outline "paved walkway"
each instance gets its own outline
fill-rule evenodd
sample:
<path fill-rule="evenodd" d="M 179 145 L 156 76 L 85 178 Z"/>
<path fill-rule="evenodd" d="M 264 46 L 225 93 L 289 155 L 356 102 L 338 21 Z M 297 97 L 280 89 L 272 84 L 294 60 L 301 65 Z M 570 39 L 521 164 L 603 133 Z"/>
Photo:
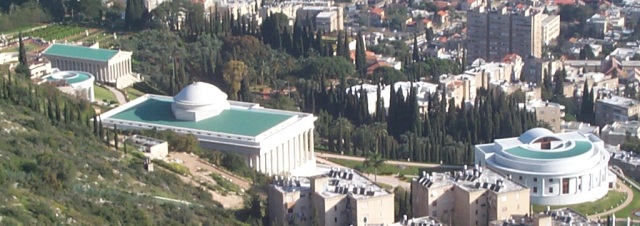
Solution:
<path fill-rule="evenodd" d="M 438 164 L 430 163 L 410 162 L 390 160 L 385 160 L 385 163 L 388 164 L 403 166 L 410 166 L 430 168 L 438 167 L 456 169 L 462 169 L 462 166 L 458 165 L 452 165 Z M 359 157 L 342 155 L 334 154 L 323 152 L 319 152 L 315 152 L 316 157 L 325 158 L 333 158 L 350 160 L 357 161 L 365 161 L 365 157 Z"/>
<path fill-rule="evenodd" d="M 394 176 L 384 175 L 378 175 L 377 178 L 377 182 L 378 182 L 389 185 L 395 188 L 396 187 L 400 186 L 406 189 L 410 189 L 410 183 L 408 182 L 403 181 L 398 178 Z M 316 157 L 316 162 L 322 164 L 326 165 L 339 167 L 344 168 L 345 166 L 340 165 L 336 163 L 326 160 L 319 156 Z M 376 176 L 373 174 L 365 174 L 363 173 L 369 180 L 374 181 L 376 180 Z"/>
<path fill-rule="evenodd" d="M 627 193 L 626 199 L 622 204 L 610 210 L 604 212 L 587 216 L 591 219 L 607 218 L 606 217 L 606 216 L 614 213 L 621 210 L 631 203 L 633 200 L 634 196 L 633 192 L 630 187 L 623 183 L 618 182 L 617 184 L 621 187 L 617 189 L 616 190 Z"/>
<path fill-rule="evenodd" d="M 181 152 L 170 152 L 171 159 L 176 158 L 182 161 L 184 165 L 188 168 L 193 175 L 201 177 L 215 182 L 210 176 L 211 172 L 217 173 L 226 178 L 230 178 L 234 184 L 238 185 L 241 189 L 248 190 L 251 188 L 251 184 L 247 181 L 241 178 L 222 170 L 221 170 L 214 166 L 201 160 L 197 156 L 193 156 L 187 153 Z"/>
<path fill-rule="evenodd" d="M 120 106 L 121 105 L 127 103 L 127 101 L 123 93 L 119 90 L 113 87 L 104 85 L 106 86 L 103 87 L 105 87 L 116 96 L 117 100 Z"/>

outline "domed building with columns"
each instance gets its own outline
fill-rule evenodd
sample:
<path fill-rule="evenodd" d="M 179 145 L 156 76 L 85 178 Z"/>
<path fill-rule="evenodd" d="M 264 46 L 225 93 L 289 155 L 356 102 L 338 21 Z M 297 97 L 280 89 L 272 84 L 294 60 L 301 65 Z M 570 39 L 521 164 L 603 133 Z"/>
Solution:
<path fill-rule="evenodd" d="M 483 167 L 487 167 L 508 176 L 514 181 L 518 182 L 530 189 L 531 203 L 542 205 L 569 205 L 592 201 L 602 198 L 615 185 L 616 177 L 608 168 L 609 155 L 604 146 L 604 142 L 595 135 L 590 133 L 571 132 L 555 134 L 545 128 L 535 128 L 527 131 L 518 137 L 499 139 L 490 144 L 475 145 L 475 163 Z"/>
<path fill-rule="evenodd" d="M 315 169 L 314 146 L 314 122 L 316 118 L 312 114 L 306 113 L 263 108 L 259 104 L 226 100 L 228 95 L 212 84 L 201 82 L 196 82 L 187 86 L 173 97 L 147 94 L 100 115 L 103 125 L 112 128 L 116 125 L 118 129 L 144 130 L 148 129 L 169 130 L 183 134 L 191 134 L 197 137 L 202 147 L 209 149 L 240 154 L 244 156 L 248 166 L 258 171 L 269 175 L 286 174 L 294 171 Z"/>

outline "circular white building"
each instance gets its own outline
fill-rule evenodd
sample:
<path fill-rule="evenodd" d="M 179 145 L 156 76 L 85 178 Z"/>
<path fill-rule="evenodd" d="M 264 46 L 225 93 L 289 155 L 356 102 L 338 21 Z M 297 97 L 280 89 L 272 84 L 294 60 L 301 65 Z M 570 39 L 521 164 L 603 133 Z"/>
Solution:
<path fill-rule="evenodd" d="M 535 128 L 523 133 L 520 137 L 497 139 L 491 144 L 475 145 L 475 163 L 492 169 L 508 176 L 514 181 L 518 182 L 530 189 L 532 203 L 542 205 L 568 205 L 592 201 L 602 198 L 614 184 L 616 179 L 615 175 L 608 170 L 609 155 L 604 146 L 604 142 L 594 135 L 575 132 L 555 134 L 545 128 Z"/>
<path fill-rule="evenodd" d="M 173 113 L 178 120 L 193 121 L 197 121 L 219 115 L 224 110 L 230 109 L 230 104 L 227 100 L 228 95 L 215 86 L 204 82 L 196 82 L 186 87 L 173 97 L 173 102 L 171 106 Z"/>
<path fill-rule="evenodd" d="M 42 77 L 41 83 L 49 83 L 57 87 L 63 92 L 83 98 L 93 102 L 95 101 L 94 90 L 94 85 L 95 77 L 91 74 L 86 72 L 78 71 L 59 71 L 59 70 L 47 75 Z"/>

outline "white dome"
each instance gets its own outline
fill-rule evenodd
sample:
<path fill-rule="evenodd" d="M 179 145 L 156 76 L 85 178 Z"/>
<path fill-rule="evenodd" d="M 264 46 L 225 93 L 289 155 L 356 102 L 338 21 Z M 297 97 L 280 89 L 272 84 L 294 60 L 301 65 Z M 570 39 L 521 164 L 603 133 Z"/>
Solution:
<path fill-rule="evenodd" d="M 174 96 L 174 102 L 186 105 L 201 105 L 212 104 L 216 102 L 226 101 L 228 96 L 217 87 L 211 84 L 203 82 L 196 82 L 189 85 L 182 89 L 178 94 Z"/>
<path fill-rule="evenodd" d="M 202 82 L 196 82 L 182 89 L 173 99 L 172 110 L 176 119 L 180 120 L 197 121 L 216 116 L 226 109 L 230 109 L 230 104 L 227 100 L 227 95 L 214 85 Z"/>

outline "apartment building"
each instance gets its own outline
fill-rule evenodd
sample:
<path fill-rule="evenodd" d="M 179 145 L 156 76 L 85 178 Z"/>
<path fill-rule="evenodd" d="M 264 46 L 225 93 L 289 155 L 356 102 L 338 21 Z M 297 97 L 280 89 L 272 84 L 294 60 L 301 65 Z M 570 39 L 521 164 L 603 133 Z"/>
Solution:
<path fill-rule="evenodd" d="M 535 113 L 537 120 L 547 123 L 552 131 L 556 132 L 560 132 L 563 121 L 565 106 L 560 104 L 541 100 L 542 99 L 536 99 L 528 101 L 527 103 L 518 103 L 519 108 L 525 108 L 529 111 Z"/>
<path fill-rule="evenodd" d="M 621 121 L 610 124 L 605 125 L 602 129 L 601 135 L 600 136 L 603 141 L 607 144 L 612 145 L 619 145 L 623 144 L 626 140 L 628 136 L 638 137 L 638 134 L 640 134 L 640 121 Z"/>
<path fill-rule="evenodd" d="M 543 212 L 525 215 L 514 215 L 511 219 L 505 220 L 492 221 L 489 226 L 559 226 L 570 225 L 593 226 L 600 226 L 601 223 L 590 219 L 587 217 L 571 209 L 567 208 L 558 209 L 550 211 L 548 207 L 547 210 Z"/>
<path fill-rule="evenodd" d="M 321 6 L 311 5 L 313 6 L 305 5 L 296 11 L 296 18 L 301 19 L 301 22 L 306 22 L 306 20 L 311 20 L 320 29 L 324 29 L 325 32 L 330 32 L 340 30 L 344 30 L 344 15 L 343 8 L 338 6 L 323 5 Z"/>
<path fill-rule="evenodd" d="M 394 221 L 394 194 L 376 185 L 357 172 L 350 169 L 327 168 L 319 166 L 318 170 L 323 171 L 320 175 L 303 178 L 295 177 L 276 177 L 273 184 L 268 187 L 268 209 L 270 221 L 278 225 L 310 225 L 314 218 L 319 225 L 336 226 L 351 225 L 355 226 L 374 225 L 391 225 Z"/>
<path fill-rule="evenodd" d="M 488 225 L 492 221 L 509 219 L 512 214 L 527 214 L 530 210 L 530 202 L 529 189 L 518 183 L 494 171 L 476 166 L 472 169 L 467 169 L 466 165 L 464 170 L 451 173 L 433 173 L 429 174 L 423 173 L 419 179 L 413 179 L 411 183 L 412 199 L 412 212 L 414 216 L 430 216 L 450 225 Z"/>
<path fill-rule="evenodd" d="M 468 59 L 474 60 L 480 58 L 489 61 L 500 61 L 505 55 L 513 53 L 517 54 L 527 59 L 528 56 L 541 57 L 542 53 L 542 24 L 543 14 L 530 8 L 522 7 L 509 8 L 505 6 L 491 8 L 485 7 L 478 7 L 467 12 L 467 49 Z"/>
<path fill-rule="evenodd" d="M 409 219 L 405 214 L 404 218 L 400 221 L 390 225 L 388 226 L 446 226 L 446 224 L 444 224 L 437 219 L 434 218 L 430 216 L 421 217 L 417 218 L 413 218 Z"/>
<path fill-rule="evenodd" d="M 479 88 L 477 80 L 481 76 L 469 75 L 471 74 L 451 75 L 445 75 L 440 76 L 440 84 L 441 90 L 445 91 L 447 100 L 453 98 L 455 103 L 456 107 L 460 107 L 464 102 L 468 102 L 473 103 L 477 94 L 477 89 Z"/>
<path fill-rule="evenodd" d="M 606 96 L 597 100 L 595 104 L 595 111 L 596 125 L 602 126 L 613 123 L 617 121 L 622 121 L 637 120 L 640 112 L 640 103 L 636 100 L 620 96 L 609 94 L 602 94 Z"/>
<path fill-rule="evenodd" d="M 542 14 L 543 19 L 541 21 L 541 25 L 542 41 L 544 45 L 548 45 L 552 42 L 556 40 L 560 34 L 560 16 L 558 15 L 552 15 Z"/>

